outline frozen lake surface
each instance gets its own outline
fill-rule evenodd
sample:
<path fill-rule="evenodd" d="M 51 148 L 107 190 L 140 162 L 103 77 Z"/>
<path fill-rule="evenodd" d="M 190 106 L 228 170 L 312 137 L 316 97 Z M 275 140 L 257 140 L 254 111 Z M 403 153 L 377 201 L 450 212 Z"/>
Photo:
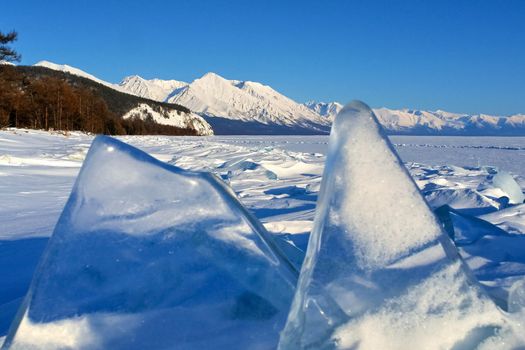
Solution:
<path fill-rule="evenodd" d="M 299 248 L 305 250 L 312 225 L 327 148 L 328 136 L 230 136 L 198 137 L 126 136 L 119 139 L 147 152 L 159 160 L 190 170 L 213 172 L 231 187 L 244 205 L 257 217 L 272 234 L 283 235 Z M 507 207 L 498 200 L 506 194 L 486 183 L 497 168 L 511 173 L 521 187 L 525 187 L 525 137 L 435 137 L 393 136 L 391 139 L 410 173 L 432 207 L 437 208 L 446 204 L 466 215 L 474 215 L 511 234 L 505 241 L 491 240 L 484 241 L 488 248 L 471 249 L 467 252 L 460 250 L 480 281 L 488 288 L 504 296 L 511 283 L 525 274 L 525 257 L 520 249 L 505 255 L 507 247 L 522 246 L 521 239 L 525 230 L 525 207 L 521 205 Z M 36 264 L 62 210 L 93 138 L 89 135 L 74 132 L 67 136 L 57 133 L 28 130 L 2 130 L 0 134 L 0 271 L 0 337 L 4 336 L 27 289 Z M 489 245 L 500 244 L 495 248 Z"/>
<path fill-rule="evenodd" d="M 488 165 L 497 167 L 517 174 L 521 173 L 525 159 L 525 137 L 472 137 L 450 136 L 390 136 L 390 140 L 395 146 L 402 159 L 406 162 L 416 162 L 431 165 L 450 165 L 476 167 Z M 328 143 L 328 136 L 217 136 L 212 139 L 232 144 L 270 147 L 274 147 L 296 152 L 314 152 L 326 154 Z"/>

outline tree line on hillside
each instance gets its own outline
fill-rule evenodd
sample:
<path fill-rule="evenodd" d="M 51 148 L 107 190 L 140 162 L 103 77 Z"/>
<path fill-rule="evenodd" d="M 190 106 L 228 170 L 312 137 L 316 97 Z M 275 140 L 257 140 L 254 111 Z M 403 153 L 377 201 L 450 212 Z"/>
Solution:
<path fill-rule="evenodd" d="M 65 74 L 45 74 L 35 70 L 28 71 L 27 67 L 18 67 L 4 64 L 0 66 L 0 128 L 8 127 L 71 131 L 76 130 L 94 133 L 101 133 L 113 135 L 141 135 L 152 134 L 175 135 L 196 135 L 196 130 L 179 128 L 173 126 L 156 124 L 150 116 L 143 120 L 137 117 L 125 120 L 120 117 L 125 110 L 129 110 L 137 101 L 131 101 L 132 96 L 116 92 L 112 94 L 107 92 L 108 88 L 103 88 L 97 84 L 91 86 L 80 82 Z M 4 34 L 0 31 L 0 60 L 9 61 L 18 61 L 21 57 L 14 51 L 5 45 L 15 40 L 17 36 L 15 32 Z M 104 97 L 111 98 L 112 110 L 108 107 L 108 103 Z"/>
<path fill-rule="evenodd" d="M 149 117 L 144 120 L 139 118 L 123 119 L 110 110 L 105 100 L 97 95 L 92 89 L 80 86 L 76 86 L 63 79 L 45 76 L 35 78 L 27 76 L 21 73 L 13 66 L 0 66 L 0 127 L 8 127 L 71 131 L 76 130 L 94 133 L 102 133 L 112 135 L 145 135 L 150 134 L 173 135 L 196 135 L 195 130 L 178 128 L 173 126 L 157 124 Z"/>

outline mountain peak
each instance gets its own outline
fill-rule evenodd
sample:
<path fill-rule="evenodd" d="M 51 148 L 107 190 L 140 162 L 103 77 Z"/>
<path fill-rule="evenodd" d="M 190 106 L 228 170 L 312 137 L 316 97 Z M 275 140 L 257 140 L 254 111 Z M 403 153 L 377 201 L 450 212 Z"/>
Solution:
<path fill-rule="evenodd" d="M 311 100 L 303 104 L 310 109 L 324 118 L 327 118 L 332 121 L 335 117 L 343 107 L 343 105 L 337 102 L 320 102 Z"/>
<path fill-rule="evenodd" d="M 46 60 L 42 60 L 33 65 L 35 66 L 44 67 L 56 70 L 64 71 L 67 70 L 76 70 L 80 71 L 80 70 L 71 66 L 64 64 L 63 65 L 52 62 Z"/>
<path fill-rule="evenodd" d="M 142 97 L 162 102 L 166 101 L 173 92 L 174 91 L 187 85 L 187 83 L 175 80 L 145 79 L 138 75 L 133 75 L 125 77 L 119 84 L 119 87 L 129 93 Z"/>
<path fill-rule="evenodd" d="M 129 75 L 131 76 L 127 76 L 122 79 L 119 85 L 123 85 L 129 82 L 134 81 L 144 81 L 146 80 L 138 75 Z"/>
<path fill-rule="evenodd" d="M 213 72 L 208 72 L 199 78 L 195 79 L 192 83 L 188 85 L 188 88 L 195 88 L 213 94 L 217 93 L 219 91 L 228 91 L 232 92 L 231 89 L 236 89 L 234 82 L 223 77 Z"/>
<path fill-rule="evenodd" d="M 216 73 L 212 72 L 206 72 L 202 77 L 197 79 L 198 80 L 217 80 L 228 81 L 228 80 Z"/>

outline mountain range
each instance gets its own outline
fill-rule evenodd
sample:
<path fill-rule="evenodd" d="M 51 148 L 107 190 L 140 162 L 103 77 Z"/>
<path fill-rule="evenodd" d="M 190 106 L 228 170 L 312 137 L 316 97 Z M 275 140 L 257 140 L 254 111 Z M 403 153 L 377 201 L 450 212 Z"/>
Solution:
<path fill-rule="evenodd" d="M 216 134 L 325 134 L 329 132 L 332 121 L 343 105 L 337 102 L 328 103 L 312 101 L 300 103 L 289 98 L 270 87 L 259 82 L 232 80 L 226 79 L 212 72 L 206 74 L 190 83 L 176 80 L 145 79 L 137 75 L 125 77 L 119 84 L 109 83 L 79 69 L 66 65 L 58 65 L 44 60 L 35 65 L 66 72 L 90 79 L 119 91 L 156 101 L 176 104 L 186 107 L 207 122 Z M 525 114 L 518 114 L 510 116 L 498 116 L 482 114 L 476 115 L 461 113 L 453 113 L 440 110 L 434 111 L 407 109 L 398 110 L 385 108 L 377 108 L 373 110 L 388 134 L 423 135 L 525 135 Z M 144 105 L 135 112 L 144 110 Z"/>

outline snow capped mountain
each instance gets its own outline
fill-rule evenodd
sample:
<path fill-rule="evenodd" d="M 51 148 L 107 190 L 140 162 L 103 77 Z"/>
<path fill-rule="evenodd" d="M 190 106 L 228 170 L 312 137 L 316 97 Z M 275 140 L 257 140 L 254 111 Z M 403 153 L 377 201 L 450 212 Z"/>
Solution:
<path fill-rule="evenodd" d="M 513 135 L 525 133 L 525 115 L 519 114 L 508 116 L 495 116 L 483 114 L 477 115 L 472 115 L 461 113 L 452 113 L 441 110 L 431 111 L 407 109 L 395 110 L 382 107 L 373 110 L 383 127 L 391 134 L 413 134 L 422 135 L 426 134 L 459 135 L 484 135 L 488 134 L 495 135 L 499 134 L 506 135 Z M 337 114 L 343 107 L 341 103 L 335 102 L 326 103 L 322 102 L 310 101 L 303 104 L 320 115 L 332 121 Z"/>
<path fill-rule="evenodd" d="M 304 105 L 308 108 L 314 111 L 321 116 L 333 121 L 335 117 L 343 107 L 343 105 L 337 102 L 328 102 L 330 103 L 311 101 L 307 101 Z"/>
<path fill-rule="evenodd" d="M 210 72 L 190 83 L 174 80 L 144 79 L 136 75 L 124 78 L 120 84 L 109 83 L 71 66 L 55 64 L 47 61 L 41 61 L 35 65 L 66 72 L 90 79 L 122 92 L 157 101 L 179 104 L 202 116 L 213 127 L 214 133 L 225 134 L 321 134 L 328 133 L 331 123 L 343 106 L 337 102 L 320 102 L 312 101 L 300 104 L 278 92 L 269 86 L 250 81 L 228 80 L 215 73 Z M 373 109 L 380 122 L 389 134 L 442 135 L 525 135 L 525 114 L 518 114 L 506 117 L 481 114 L 475 115 L 460 113 L 452 113 L 440 110 L 432 111 L 405 109 L 397 110 L 385 108 Z"/>
<path fill-rule="evenodd" d="M 187 83 L 175 80 L 167 80 L 155 79 L 147 80 L 137 75 L 125 77 L 120 83 L 119 86 L 129 93 L 142 97 L 158 101 L 164 101 L 176 90 L 188 85 Z"/>
<path fill-rule="evenodd" d="M 453 113 L 440 110 L 435 111 L 413 110 L 409 109 L 395 110 L 384 108 L 374 109 L 375 113 L 381 123 L 389 133 L 414 134 L 459 134 L 468 135 L 491 134 L 522 134 L 525 130 L 525 115 L 519 114 L 505 117 L 503 116 L 495 116 L 482 114 L 478 115 L 473 115 L 458 113 Z"/>
<path fill-rule="evenodd" d="M 120 84 L 113 84 L 97 78 L 79 69 L 66 65 L 60 65 L 45 61 L 36 64 L 36 65 L 84 77 L 122 92 L 161 102 L 174 103 L 181 105 L 201 115 L 214 128 L 226 133 L 299 134 L 311 134 L 328 133 L 331 121 L 323 117 L 303 104 L 298 103 L 276 91 L 270 87 L 257 82 L 233 80 L 228 80 L 214 73 L 208 73 L 188 84 L 183 81 L 154 79 L 147 80 L 135 75 L 124 78 Z M 134 114 L 145 110 L 141 106 L 137 106 Z M 162 117 L 158 120 L 164 121 Z M 147 117 L 150 113 L 142 117 Z"/>
<path fill-rule="evenodd" d="M 256 82 L 246 81 L 228 80 L 214 73 L 208 73 L 194 81 L 170 97 L 167 101 L 182 105 L 196 112 L 201 113 L 209 117 L 217 117 L 243 121 L 257 122 L 268 125 L 274 124 L 291 127 L 306 127 L 325 126 L 330 123 L 310 109 L 279 93 L 270 87 Z"/>

